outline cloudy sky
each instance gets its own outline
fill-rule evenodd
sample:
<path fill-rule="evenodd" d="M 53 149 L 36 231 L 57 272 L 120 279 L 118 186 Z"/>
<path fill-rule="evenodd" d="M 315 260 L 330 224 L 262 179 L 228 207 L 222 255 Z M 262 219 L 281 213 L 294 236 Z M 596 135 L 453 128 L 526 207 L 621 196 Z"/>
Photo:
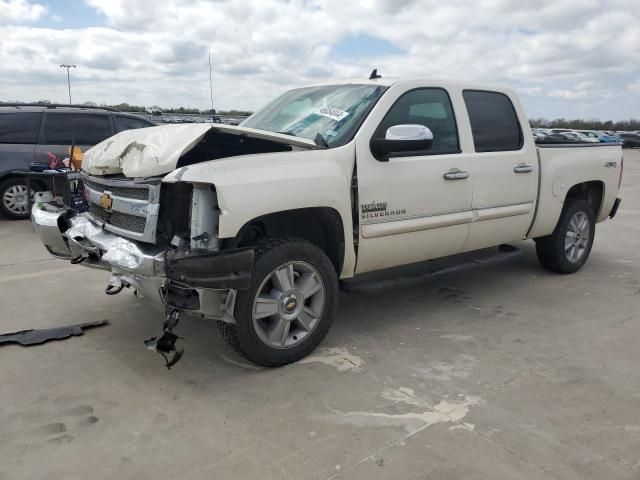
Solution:
<path fill-rule="evenodd" d="M 280 0 L 77 0 L 0 0 L 0 100 L 38 100 L 67 101 L 66 77 L 59 63 L 74 63 L 78 67 L 72 71 L 72 100 L 151 105 L 209 107 L 208 53 L 211 49 L 214 71 L 214 102 L 217 109 L 256 109 L 281 92 L 295 86 L 348 78 L 366 78 L 373 67 L 389 77 L 413 76 L 508 84 L 519 90 L 530 117 L 619 119 L 640 118 L 640 10 L 638 0 Z"/>

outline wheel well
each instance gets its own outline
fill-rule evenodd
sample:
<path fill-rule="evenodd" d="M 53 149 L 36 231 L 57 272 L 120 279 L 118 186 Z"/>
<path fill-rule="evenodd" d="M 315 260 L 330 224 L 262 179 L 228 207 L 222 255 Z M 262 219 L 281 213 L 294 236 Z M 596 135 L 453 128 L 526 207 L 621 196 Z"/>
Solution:
<path fill-rule="evenodd" d="M 283 211 L 261 216 L 246 223 L 240 230 L 234 239 L 230 239 L 223 244 L 223 248 L 232 248 L 250 245 L 262 237 L 274 237 L 291 236 L 301 238 L 315 244 L 326 253 L 336 269 L 337 275 L 341 273 L 344 260 L 345 244 L 343 224 L 340 215 L 335 209 L 327 207 L 314 207 Z"/>
<path fill-rule="evenodd" d="M 600 181 L 588 181 L 572 186 L 567 193 L 565 203 L 567 207 L 572 203 L 572 200 L 578 200 L 578 199 L 587 201 L 591 206 L 595 216 L 597 217 L 601 207 L 604 194 L 604 183 Z"/>

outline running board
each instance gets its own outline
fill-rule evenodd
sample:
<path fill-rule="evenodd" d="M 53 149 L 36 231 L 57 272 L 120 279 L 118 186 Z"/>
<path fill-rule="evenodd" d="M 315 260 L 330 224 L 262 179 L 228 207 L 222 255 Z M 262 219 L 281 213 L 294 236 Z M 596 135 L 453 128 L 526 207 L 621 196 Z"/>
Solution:
<path fill-rule="evenodd" d="M 361 293 L 366 294 L 379 293 L 386 290 L 419 284 L 430 278 L 441 275 L 460 272 L 480 266 L 498 264 L 521 254 L 521 250 L 515 246 L 504 244 L 496 248 L 483 249 L 434 260 L 362 274 L 354 278 L 340 281 L 340 290 L 349 293 Z"/>

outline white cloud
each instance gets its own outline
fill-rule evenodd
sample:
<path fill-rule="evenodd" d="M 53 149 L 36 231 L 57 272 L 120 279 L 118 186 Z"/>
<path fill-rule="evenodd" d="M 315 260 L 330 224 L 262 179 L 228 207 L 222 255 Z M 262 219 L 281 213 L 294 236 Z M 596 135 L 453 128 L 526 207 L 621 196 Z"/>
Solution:
<path fill-rule="evenodd" d="M 31 3 L 26 0 L 0 0 L 0 24 L 18 23 L 35 21 L 41 18 L 47 11 L 46 7 L 37 3 Z"/>
<path fill-rule="evenodd" d="M 461 0 L 444 4 L 435 0 L 289 0 L 185 0 L 166 2 L 147 0 L 88 0 L 104 21 L 103 27 L 75 29 L 38 28 L 14 25 L 25 20 L 13 20 L 0 30 L 2 97 L 26 100 L 40 98 L 65 100 L 66 79 L 57 64 L 70 62 L 79 65 L 72 73 L 74 98 L 80 100 L 208 107 L 207 51 L 213 50 L 215 104 L 220 108 L 256 108 L 287 88 L 316 82 L 366 76 L 374 66 L 385 76 L 421 76 L 509 84 L 517 88 L 531 117 L 582 116 L 619 119 L 639 115 L 640 93 L 629 87 L 640 77 L 640 13 L 636 0 L 531 0 L 525 3 L 515 0 Z M 390 41 L 405 53 L 352 59 L 334 53 L 337 44 L 346 37 L 365 33 Z"/>

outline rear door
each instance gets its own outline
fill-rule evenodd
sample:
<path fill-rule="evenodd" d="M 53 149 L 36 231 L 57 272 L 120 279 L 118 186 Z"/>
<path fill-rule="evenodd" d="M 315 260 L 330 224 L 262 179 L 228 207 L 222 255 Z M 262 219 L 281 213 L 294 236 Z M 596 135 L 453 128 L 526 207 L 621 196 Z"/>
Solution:
<path fill-rule="evenodd" d="M 356 148 L 360 238 L 358 248 L 357 273 L 375 270 L 457 253 L 461 251 L 467 237 L 471 220 L 472 185 L 469 172 L 472 164 L 472 155 L 462 152 L 457 121 L 458 116 L 452 100 L 452 92 L 444 88 L 428 87 L 408 82 L 391 86 L 368 117 L 356 136 Z M 434 134 L 433 146 L 429 150 L 390 155 L 389 160 L 377 158 L 372 152 L 370 144 L 372 138 L 384 137 L 388 127 L 402 124 L 419 124 L 428 127 Z"/>
<path fill-rule="evenodd" d="M 36 112 L 9 111 L 5 112 L 0 112 L 0 178 L 9 171 L 16 170 L 25 170 L 34 159 L 34 153 L 35 145 L 42 116 L 42 112 Z"/>
<path fill-rule="evenodd" d="M 84 152 L 94 145 L 113 135 L 112 125 L 108 113 L 93 113 L 56 111 L 48 110 L 45 114 L 35 155 L 39 162 L 49 163 L 52 154 L 61 159 L 68 158 L 72 144 L 80 148 Z"/>
<path fill-rule="evenodd" d="M 537 151 L 531 134 L 525 135 L 519 119 L 525 119 L 521 108 L 515 96 L 498 91 L 463 90 L 462 94 L 469 118 L 475 153 L 472 166 L 473 184 L 473 200 L 472 205 L 474 217 L 469 236 L 464 248 L 467 251 L 491 246 L 524 238 L 532 220 L 537 193 L 538 175 Z"/>

